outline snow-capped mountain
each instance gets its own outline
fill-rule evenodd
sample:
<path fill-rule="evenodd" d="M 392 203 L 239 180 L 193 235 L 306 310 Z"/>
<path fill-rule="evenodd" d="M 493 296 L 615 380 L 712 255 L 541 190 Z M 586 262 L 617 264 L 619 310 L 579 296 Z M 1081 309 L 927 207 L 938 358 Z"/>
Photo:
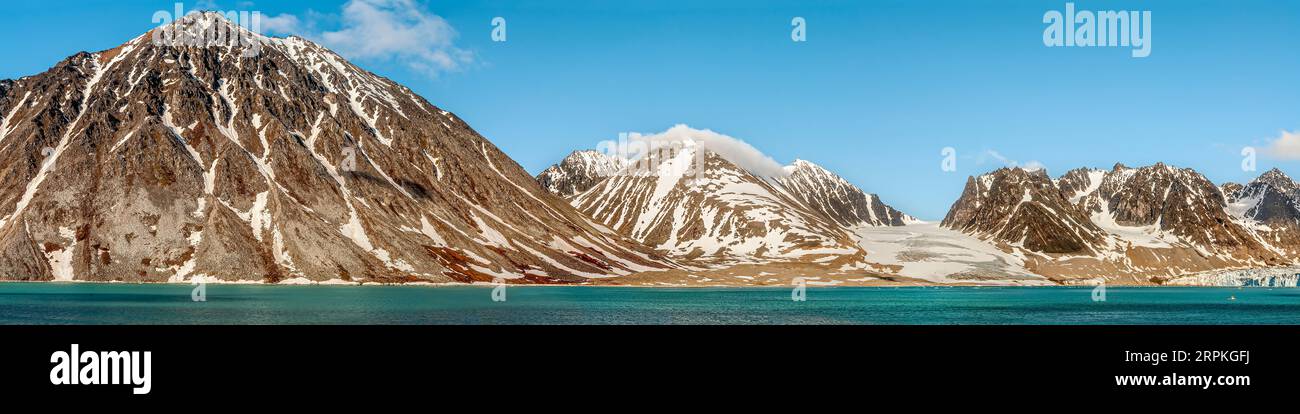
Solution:
<path fill-rule="evenodd" d="M 847 233 L 832 221 L 807 208 L 780 188 L 777 179 L 759 176 L 700 146 L 689 143 L 676 151 L 654 153 L 638 161 L 622 173 L 602 180 L 589 189 L 570 198 L 572 205 L 608 227 L 676 257 L 705 260 L 735 260 L 796 259 L 811 255 L 845 255 L 860 252 Z"/>
<path fill-rule="evenodd" d="M 215 13 L 193 15 L 107 51 L 74 55 L 44 73 L 0 84 L 0 158 L 7 160 L 0 168 L 0 277 L 27 280 L 185 281 L 201 275 L 224 280 L 322 280 L 408 282 L 490 281 L 498 277 L 524 282 L 575 282 L 673 267 L 652 250 L 593 223 L 562 200 L 547 193 L 523 169 L 457 117 L 428 103 L 409 89 L 361 69 L 332 52 L 302 38 L 269 38 L 247 32 Z M 154 33 L 196 36 L 216 30 L 243 36 L 253 43 L 180 45 L 153 43 Z"/>
<path fill-rule="evenodd" d="M 1290 257 L 1300 256 L 1300 185 L 1276 168 L 1271 170 L 1244 186 L 1238 185 L 1226 188 L 1233 191 L 1225 193 L 1229 214 L 1240 221 L 1246 228 L 1254 232 L 1261 242 Z"/>
<path fill-rule="evenodd" d="M 592 151 L 577 152 L 537 177 L 554 193 L 568 197 L 573 205 L 606 226 L 679 258 L 706 261 L 754 263 L 766 260 L 794 260 L 811 255 L 854 255 L 863 253 L 850 228 L 860 226 L 897 226 L 918 222 L 821 167 L 804 160 L 768 173 L 748 169 L 701 143 L 685 140 L 673 151 L 653 151 L 632 161 L 611 161 L 612 156 Z M 567 196 L 566 188 L 590 187 Z M 622 170 L 611 175 L 608 170 L 621 166 Z M 676 132 L 694 131 L 678 126 Z"/>
<path fill-rule="evenodd" d="M 1144 168 L 1128 168 L 1118 164 L 1108 173 L 1096 190 L 1083 196 L 1081 207 L 1097 223 L 1114 234 L 1123 235 L 1123 239 L 1134 244 L 1162 247 L 1183 243 L 1198 249 L 1209 256 L 1230 256 L 1236 259 L 1265 261 L 1270 258 L 1255 255 L 1264 249 L 1247 230 L 1234 224 L 1226 210 L 1226 205 L 1220 189 L 1202 175 L 1192 169 L 1181 169 L 1159 163 Z M 1133 229 L 1141 229 L 1142 234 L 1132 234 Z"/>
<path fill-rule="evenodd" d="M 1004 169 L 970 180 L 961 199 L 955 204 L 942 225 L 1003 245 L 1006 249 L 1026 256 L 1026 269 L 1060 280 L 1102 278 L 1124 281 L 1161 281 L 1172 277 L 1212 270 L 1284 265 L 1290 262 L 1279 250 L 1262 241 L 1261 234 L 1234 215 L 1221 189 L 1194 170 L 1176 168 L 1161 163 L 1136 169 L 1117 164 L 1112 170 L 1076 169 L 1053 181 L 1042 170 L 1031 172 L 1018 169 Z"/>
<path fill-rule="evenodd" d="M 877 195 L 866 193 L 846 180 L 820 166 L 806 160 L 798 160 L 785 168 L 787 175 L 779 179 L 780 185 L 784 191 L 800 201 L 806 206 L 818 212 L 844 227 L 867 226 L 899 226 L 918 223 L 916 219 L 900 212 L 882 202 Z"/>
<path fill-rule="evenodd" d="M 547 191 L 562 197 L 569 197 L 587 190 L 603 179 L 617 174 L 629 166 L 630 162 L 620 157 L 609 155 L 603 152 L 594 150 L 582 150 L 571 153 L 561 163 L 551 166 L 538 175 L 536 179 Z"/>

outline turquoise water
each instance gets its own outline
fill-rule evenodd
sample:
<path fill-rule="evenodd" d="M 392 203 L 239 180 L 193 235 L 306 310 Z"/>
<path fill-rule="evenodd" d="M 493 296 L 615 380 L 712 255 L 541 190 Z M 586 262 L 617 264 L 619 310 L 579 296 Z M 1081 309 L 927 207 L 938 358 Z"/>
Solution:
<path fill-rule="evenodd" d="M 0 283 L 0 324 L 1300 324 L 1300 289 L 1235 288 L 1109 287 L 1105 302 L 1092 302 L 1090 288 L 1047 287 L 1027 288 L 808 288 L 806 302 L 792 302 L 790 289 L 726 288 L 508 287 L 505 302 L 493 302 L 490 287 L 208 285 L 206 302 L 191 301 L 191 285 L 171 285 Z"/>

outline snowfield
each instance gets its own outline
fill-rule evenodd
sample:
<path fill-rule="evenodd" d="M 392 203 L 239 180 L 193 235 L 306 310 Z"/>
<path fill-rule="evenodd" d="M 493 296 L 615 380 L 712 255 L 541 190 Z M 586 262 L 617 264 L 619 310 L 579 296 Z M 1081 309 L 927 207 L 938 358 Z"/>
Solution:
<path fill-rule="evenodd" d="M 942 228 L 936 223 L 922 223 L 899 227 L 858 227 L 853 230 L 860 245 L 868 251 L 867 260 L 876 263 L 901 266 L 898 275 L 942 284 L 973 283 L 992 285 L 1053 285 L 1054 283 L 1023 268 L 1023 260 L 1011 254 L 1000 251 L 993 245 L 957 231 Z"/>

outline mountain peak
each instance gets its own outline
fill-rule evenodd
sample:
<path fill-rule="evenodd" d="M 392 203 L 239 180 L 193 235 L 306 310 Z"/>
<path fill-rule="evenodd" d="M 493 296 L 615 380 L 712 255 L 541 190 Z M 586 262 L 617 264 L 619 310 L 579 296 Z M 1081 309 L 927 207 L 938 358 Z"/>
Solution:
<path fill-rule="evenodd" d="M 805 160 L 801 159 L 796 159 L 792 164 L 792 166 L 804 168 L 816 168 L 821 169 L 823 168 L 819 165 L 810 161 Z"/>
<path fill-rule="evenodd" d="M 797 159 L 788 166 L 783 167 L 786 176 L 797 173 L 801 171 L 807 171 L 808 173 L 820 175 L 835 175 L 825 168 L 813 162 L 801 159 Z"/>
<path fill-rule="evenodd" d="M 968 181 L 962 195 L 953 205 L 943 220 L 941 226 L 974 235 L 987 240 L 1000 240 L 1035 252 L 1058 253 L 1072 253 L 1095 252 L 1101 240 L 1101 231 L 1074 207 L 1043 170 L 1029 171 L 1018 168 L 1001 168 L 990 173 Z"/>
<path fill-rule="evenodd" d="M 252 25 L 252 21 L 237 21 L 240 19 L 246 18 L 251 19 L 251 15 L 244 13 L 226 13 L 215 11 L 203 10 L 205 11 L 193 11 L 175 20 L 173 23 L 185 26 L 194 26 L 207 29 L 221 28 L 232 29 L 236 28 L 245 29 Z"/>
<path fill-rule="evenodd" d="M 225 13 L 213 11 L 195 11 L 180 17 L 171 23 L 159 26 L 143 36 L 158 46 L 189 47 L 225 47 L 246 49 L 245 57 L 260 53 L 262 47 L 268 44 L 291 39 L 308 42 L 304 39 L 293 36 L 286 38 L 276 38 L 260 33 L 260 15 L 254 16 L 247 13 Z"/>
<path fill-rule="evenodd" d="M 1277 168 L 1273 168 L 1253 180 L 1240 190 L 1239 198 L 1251 199 L 1260 197 L 1268 193 L 1275 193 L 1282 198 L 1295 198 L 1297 203 L 1300 203 L 1300 185 L 1294 181 L 1286 174 Z"/>
<path fill-rule="evenodd" d="M 1275 167 L 1262 174 L 1257 180 L 1269 182 L 1278 182 L 1285 183 L 1294 181 L 1289 176 L 1279 169 Z"/>
<path fill-rule="evenodd" d="M 811 209 L 845 227 L 864 226 L 899 226 L 919 222 L 915 218 L 900 212 L 882 202 L 877 195 L 865 192 L 842 177 L 812 162 L 799 159 L 786 168 L 788 175 L 777 180 L 784 189 Z"/>
<path fill-rule="evenodd" d="M 0 165 L 0 176 L 27 177 L 0 186 L 0 279 L 183 282 L 201 276 L 210 280 L 390 282 L 478 282 L 513 279 L 521 283 L 575 282 L 672 267 L 643 245 L 596 225 L 562 200 L 544 195 L 526 171 L 468 125 L 397 83 L 364 70 L 327 49 L 302 40 L 266 38 L 240 26 L 244 19 L 207 11 L 185 16 L 107 51 L 74 55 L 47 71 L 18 82 L 0 84 L 0 133 L 6 158 L 45 160 Z"/>
<path fill-rule="evenodd" d="M 632 163 L 625 159 L 596 150 L 577 150 L 569 154 L 558 164 L 550 166 L 536 177 L 539 183 L 548 191 L 562 197 L 569 197 L 587 190 L 605 178 L 618 174 L 627 168 Z"/>

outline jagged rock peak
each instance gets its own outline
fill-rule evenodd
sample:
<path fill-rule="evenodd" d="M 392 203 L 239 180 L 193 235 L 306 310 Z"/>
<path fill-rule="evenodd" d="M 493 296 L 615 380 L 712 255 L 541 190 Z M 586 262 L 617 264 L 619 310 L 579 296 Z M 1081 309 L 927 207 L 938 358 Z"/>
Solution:
<path fill-rule="evenodd" d="M 1276 186 L 1282 188 L 1293 187 L 1297 185 L 1289 176 L 1279 169 L 1275 167 L 1264 173 L 1253 181 Z"/>
<path fill-rule="evenodd" d="M 1234 205 L 1230 207 L 1236 211 L 1236 216 L 1268 224 L 1274 231 L 1294 228 L 1300 233 L 1300 185 L 1280 170 L 1273 168 L 1225 197 Z"/>
<path fill-rule="evenodd" d="M 1002 168 L 987 174 L 969 178 L 961 197 L 955 202 L 941 225 L 986 239 L 1004 242 L 1036 252 L 1055 253 L 1095 253 L 1102 238 L 1102 232 L 1066 198 L 1044 171 L 1028 171 L 1017 168 Z"/>
<path fill-rule="evenodd" d="M 1240 201 L 1225 197 L 1222 189 L 1194 170 L 1160 163 L 1133 169 L 1118 163 L 1109 171 L 1086 169 L 1070 170 L 1053 185 L 1038 176 L 1005 169 L 969 179 L 965 190 L 942 225 L 1033 255 L 1031 268 L 1074 277 L 1085 275 L 1108 278 L 1120 274 L 1139 274 L 1160 277 L 1236 267 L 1286 265 L 1298 234 L 1274 223 L 1293 219 L 1283 214 L 1292 211 L 1284 197 L 1255 197 Z M 1264 184 L 1259 194 L 1282 194 Z M 1266 226 L 1250 220 L 1264 221 L 1266 217 L 1270 220 Z M 1251 186 L 1246 186 L 1239 194 L 1246 194 Z M 1277 202 L 1256 203 L 1260 200 L 1273 200 Z"/>
<path fill-rule="evenodd" d="M 536 177 L 540 184 L 549 192 L 566 198 L 587 190 L 602 180 L 615 175 L 627 169 L 631 162 L 620 157 L 593 150 L 581 150 L 573 152 L 567 156 L 558 164 L 550 166 Z"/>
<path fill-rule="evenodd" d="M 810 208 L 843 226 L 901 226 L 919 221 L 883 203 L 876 194 L 866 193 L 843 178 L 816 164 L 805 160 L 798 160 L 785 168 L 787 176 L 777 180 L 781 188 Z"/>

